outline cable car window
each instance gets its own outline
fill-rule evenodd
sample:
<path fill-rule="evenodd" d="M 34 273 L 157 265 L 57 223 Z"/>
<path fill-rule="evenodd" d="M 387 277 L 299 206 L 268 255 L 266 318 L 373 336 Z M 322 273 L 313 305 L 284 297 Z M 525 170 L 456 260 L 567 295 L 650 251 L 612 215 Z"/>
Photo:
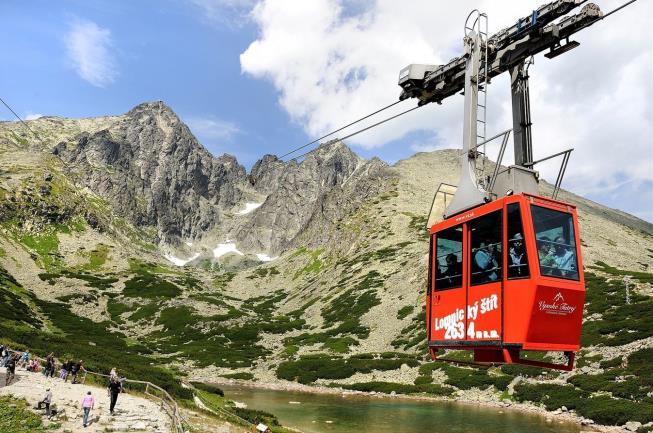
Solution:
<path fill-rule="evenodd" d="M 435 290 L 441 290 L 462 287 L 462 236 L 463 238 L 462 226 L 458 226 L 441 231 L 436 234 L 436 273 Z"/>
<path fill-rule="evenodd" d="M 532 214 L 537 244 L 540 269 L 542 275 L 578 280 L 579 276 L 577 263 L 575 238 L 572 215 L 568 213 L 553 210 L 538 206 L 532 205 Z"/>
<path fill-rule="evenodd" d="M 471 241 L 471 277 L 470 279 L 471 285 L 475 285 L 489 283 L 501 280 L 502 274 L 501 211 L 497 211 L 467 223 L 470 229 Z"/>
<path fill-rule="evenodd" d="M 529 270 L 526 250 L 524 242 L 524 235 L 519 203 L 512 203 L 507 205 L 507 226 L 508 248 L 508 267 L 507 274 L 509 279 L 525 278 L 529 276 Z"/>

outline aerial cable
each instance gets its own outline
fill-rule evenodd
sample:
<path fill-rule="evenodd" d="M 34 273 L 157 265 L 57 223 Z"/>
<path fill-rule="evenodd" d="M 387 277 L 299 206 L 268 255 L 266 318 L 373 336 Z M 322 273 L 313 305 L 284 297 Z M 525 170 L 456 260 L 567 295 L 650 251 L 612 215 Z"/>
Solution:
<path fill-rule="evenodd" d="M 293 150 L 281 156 L 280 159 L 281 159 L 311 145 L 316 143 L 323 139 L 332 135 L 344 129 L 362 121 L 372 116 L 381 112 L 398 104 L 403 101 L 398 100 L 367 115 L 346 125 L 339 128 L 327 134 Z"/>
<path fill-rule="evenodd" d="M 343 141 L 354 136 L 373 128 L 389 121 L 403 115 L 422 107 L 426 105 L 418 105 L 402 112 L 387 118 L 376 123 L 361 129 L 346 136 L 338 139 L 339 141 Z M 307 155 L 313 151 L 313 150 L 310 151 L 293 158 L 289 161 L 297 160 Z"/>
<path fill-rule="evenodd" d="M 42 145 L 46 145 L 45 144 L 41 137 L 32 129 L 29 126 L 0 96 L 0 101 L 22 124 L 25 128 L 29 131 L 40 141 Z"/>
<path fill-rule="evenodd" d="M 631 0 L 627 2 L 609 12 L 601 17 L 600 20 L 602 20 L 606 18 L 616 12 L 635 2 L 637 0 Z"/>

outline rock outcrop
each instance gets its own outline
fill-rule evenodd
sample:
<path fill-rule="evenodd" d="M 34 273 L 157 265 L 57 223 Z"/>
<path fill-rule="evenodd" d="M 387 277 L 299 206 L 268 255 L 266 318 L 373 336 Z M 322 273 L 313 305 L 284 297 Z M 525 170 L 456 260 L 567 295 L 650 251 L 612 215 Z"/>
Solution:
<path fill-rule="evenodd" d="M 387 165 L 378 159 L 367 161 L 357 155 L 341 141 L 330 141 L 308 154 L 302 162 L 291 161 L 287 163 L 280 162 L 276 157 L 267 155 L 255 165 L 250 176 L 250 181 L 256 189 L 268 195 L 264 203 L 247 222 L 239 227 L 234 235 L 245 248 L 269 251 L 274 254 L 279 254 L 294 245 L 293 241 L 311 226 L 319 225 L 323 222 L 332 223 L 355 209 L 356 205 L 378 193 L 390 175 Z M 319 239 L 307 243 L 318 243 Z"/>
<path fill-rule="evenodd" d="M 52 152 L 60 157 L 76 175 L 82 184 L 110 202 L 118 215 L 126 218 L 136 225 L 156 227 L 160 241 L 175 244 L 181 239 L 195 238 L 220 223 L 220 210 L 229 209 L 242 199 L 240 185 L 246 182 L 246 171 L 233 156 L 225 155 L 215 158 L 200 144 L 187 127 L 170 108 L 161 102 L 141 104 L 123 116 L 115 117 L 110 127 L 96 131 L 83 131 L 68 142 L 62 141 L 55 146 Z"/>

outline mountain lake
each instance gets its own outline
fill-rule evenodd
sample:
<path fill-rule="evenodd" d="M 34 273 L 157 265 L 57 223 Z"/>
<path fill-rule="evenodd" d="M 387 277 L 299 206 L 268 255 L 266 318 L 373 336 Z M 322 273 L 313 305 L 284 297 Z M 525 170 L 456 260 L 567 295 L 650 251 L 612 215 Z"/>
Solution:
<path fill-rule="evenodd" d="M 557 421 L 554 416 L 548 417 L 507 409 L 502 409 L 442 401 L 431 401 L 393 397 L 377 397 L 361 395 L 320 394 L 219 384 L 228 399 L 246 403 L 248 408 L 266 411 L 276 415 L 283 425 L 309 433 L 350 433 L 354 432 L 393 433 L 473 433 L 477 432 L 490 433 L 522 432 L 535 433 L 580 433 L 579 424 Z"/>

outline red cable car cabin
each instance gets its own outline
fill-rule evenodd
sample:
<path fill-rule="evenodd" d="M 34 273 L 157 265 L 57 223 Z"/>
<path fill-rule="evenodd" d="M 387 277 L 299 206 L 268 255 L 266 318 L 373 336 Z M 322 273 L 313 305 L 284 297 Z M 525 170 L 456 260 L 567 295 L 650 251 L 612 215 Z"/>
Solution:
<path fill-rule="evenodd" d="M 574 206 L 546 198 L 523 193 L 504 197 L 456 215 L 432 226 L 429 268 L 429 290 L 426 298 L 428 343 L 432 358 L 436 359 L 438 349 L 459 349 L 474 350 L 474 363 L 516 363 L 567 370 L 573 369 L 574 352 L 579 351 L 585 288 L 576 210 Z M 556 364 L 520 359 L 520 351 L 563 351 L 567 357 L 567 364 Z"/>

